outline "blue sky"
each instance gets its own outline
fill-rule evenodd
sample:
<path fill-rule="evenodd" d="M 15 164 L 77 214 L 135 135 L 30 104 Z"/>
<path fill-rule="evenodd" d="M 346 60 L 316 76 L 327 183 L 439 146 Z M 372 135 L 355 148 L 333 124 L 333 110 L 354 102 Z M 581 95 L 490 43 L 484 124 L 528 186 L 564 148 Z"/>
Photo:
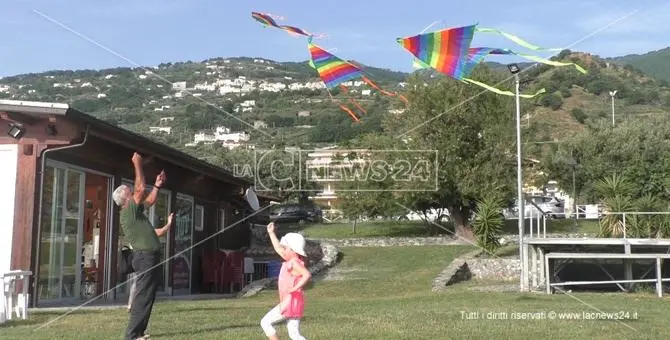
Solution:
<path fill-rule="evenodd" d="M 328 34 L 330 38 L 315 41 L 326 49 L 337 48 L 335 54 L 346 59 L 354 59 L 365 64 L 405 71 L 411 71 L 411 57 L 394 42 L 396 37 L 416 34 L 435 21 L 443 22 L 436 28 L 474 24 L 501 29 L 543 47 L 565 47 L 609 57 L 635 53 L 644 53 L 670 46 L 670 2 L 658 0 L 626 1 L 622 0 L 598 1 L 537 1 L 519 0 L 510 5 L 494 0 L 466 1 L 426 0 L 402 1 L 339 0 L 332 1 L 274 0 L 1 0 L 0 37 L 4 48 L 0 49 L 0 76 L 59 69 L 95 69 L 133 65 L 151 66 L 170 61 L 203 60 L 208 58 L 241 56 L 262 57 L 279 61 L 307 60 L 306 39 L 289 36 L 282 31 L 263 27 L 249 17 L 251 11 L 267 12 L 285 17 L 280 23 L 297 26 L 309 31 Z M 477 34 L 473 46 L 520 48 L 500 36 L 488 34 Z M 34 9 L 115 52 L 111 53 L 35 13 Z M 635 9 L 640 11 L 583 41 L 579 40 Z M 490 60 L 504 62 L 513 60 L 499 56 Z M 544 52 L 537 55 L 547 57 L 552 54 Z"/>

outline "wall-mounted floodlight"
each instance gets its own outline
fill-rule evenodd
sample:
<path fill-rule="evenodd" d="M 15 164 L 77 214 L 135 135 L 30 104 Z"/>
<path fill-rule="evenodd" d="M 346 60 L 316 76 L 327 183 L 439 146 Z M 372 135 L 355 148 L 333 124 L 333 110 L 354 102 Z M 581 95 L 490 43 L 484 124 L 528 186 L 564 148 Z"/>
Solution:
<path fill-rule="evenodd" d="M 13 138 L 18 140 L 19 139 L 24 135 L 26 130 L 25 129 L 22 125 L 14 123 L 10 123 L 9 126 L 8 135 Z"/>

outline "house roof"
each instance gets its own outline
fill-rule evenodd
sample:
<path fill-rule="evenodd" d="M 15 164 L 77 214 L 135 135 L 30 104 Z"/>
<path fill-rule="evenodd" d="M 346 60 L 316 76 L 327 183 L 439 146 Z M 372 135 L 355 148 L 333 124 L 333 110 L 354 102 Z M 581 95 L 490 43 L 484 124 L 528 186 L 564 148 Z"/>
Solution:
<path fill-rule="evenodd" d="M 36 118 L 44 118 L 48 116 L 63 116 L 72 122 L 88 126 L 90 133 L 114 143 L 126 146 L 132 149 L 151 154 L 157 157 L 197 172 L 228 183 L 238 183 L 249 187 L 253 184 L 250 180 L 235 176 L 232 172 L 204 161 L 161 143 L 152 140 L 130 131 L 106 122 L 72 108 L 68 104 L 6 100 L 0 100 L 0 111 L 19 113 Z"/>

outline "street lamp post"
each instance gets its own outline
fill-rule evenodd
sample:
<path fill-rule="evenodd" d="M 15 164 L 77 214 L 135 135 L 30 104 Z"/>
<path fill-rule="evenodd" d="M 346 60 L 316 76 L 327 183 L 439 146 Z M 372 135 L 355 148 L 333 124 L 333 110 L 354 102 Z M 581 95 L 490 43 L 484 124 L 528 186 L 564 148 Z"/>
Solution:
<path fill-rule="evenodd" d="M 517 153 L 517 190 L 518 220 L 519 242 L 519 249 L 521 270 L 520 281 L 520 291 L 526 291 L 526 281 L 527 272 L 524 259 L 525 258 L 523 242 L 524 230 L 524 220 L 525 218 L 523 193 L 522 189 L 523 185 L 522 170 L 522 158 L 521 129 L 521 123 L 519 87 L 520 87 L 519 75 L 520 69 L 517 64 L 511 64 L 507 66 L 509 70 L 514 76 L 515 82 L 516 120 L 516 131 Z"/>
<path fill-rule="evenodd" d="M 577 228 L 577 218 L 578 218 L 576 189 L 576 173 L 577 163 L 575 159 L 572 155 L 572 150 L 571 152 L 571 156 L 570 163 L 572 170 L 572 183 L 573 189 L 572 198 L 573 204 L 572 208 L 573 212 L 573 224 L 576 231 Z"/>
<path fill-rule="evenodd" d="M 610 91 L 609 94 L 611 97 L 612 115 L 612 123 L 614 127 L 615 125 L 615 113 L 614 98 L 617 92 L 617 90 L 613 90 L 615 91 Z"/>

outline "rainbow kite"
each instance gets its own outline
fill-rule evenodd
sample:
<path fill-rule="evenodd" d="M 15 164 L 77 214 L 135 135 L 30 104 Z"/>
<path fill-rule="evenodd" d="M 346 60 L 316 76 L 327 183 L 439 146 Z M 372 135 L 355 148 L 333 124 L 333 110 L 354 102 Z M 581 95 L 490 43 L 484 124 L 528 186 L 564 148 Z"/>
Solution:
<path fill-rule="evenodd" d="M 365 75 L 361 68 L 334 55 L 322 48 L 312 43 L 310 38 L 308 45 L 310 56 L 310 66 L 316 69 L 327 90 L 330 97 L 341 109 L 349 114 L 355 122 L 360 122 L 359 118 L 351 109 L 335 100 L 330 91 L 338 86 L 344 93 L 349 93 L 349 89 L 343 83 L 356 79 L 360 79 L 368 85 L 386 96 L 394 97 L 398 97 L 406 103 L 408 102 L 403 96 L 397 93 L 389 92 L 382 89 Z M 357 102 L 351 98 L 348 100 L 362 112 L 366 114 L 366 110 Z"/>
<path fill-rule="evenodd" d="M 566 63 L 548 60 L 543 58 L 506 49 L 483 47 L 470 48 L 475 32 L 491 32 L 500 34 L 522 46 L 535 50 L 549 50 L 554 51 L 560 49 L 546 49 L 530 44 L 515 36 L 492 29 L 475 27 L 478 25 L 472 25 L 463 27 L 449 28 L 434 32 L 424 33 L 410 37 L 396 39 L 400 45 L 414 55 L 414 68 L 433 68 L 442 73 L 455 79 L 477 85 L 499 94 L 513 96 L 514 92 L 504 91 L 466 77 L 471 74 L 475 66 L 483 61 L 490 55 L 514 55 L 545 64 L 555 66 L 564 66 L 573 65 L 580 73 L 587 73 L 582 67 L 573 63 Z M 526 98 L 532 98 L 546 91 L 542 89 L 534 94 L 520 96 Z"/>
<path fill-rule="evenodd" d="M 431 67 L 455 79 L 461 80 L 465 75 L 466 68 L 468 63 L 468 50 L 474 35 L 475 25 L 453 29 L 447 29 L 435 32 L 404 38 L 398 38 L 398 42 L 424 65 Z"/>
<path fill-rule="evenodd" d="M 285 18 L 266 13 L 252 12 L 252 18 L 262 24 L 266 27 L 273 27 L 281 29 L 286 31 L 290 34 L 295 36 L 300 35 L 308 37 L 313 37 L 322 38 L 327 37 L 323 34 L 316 35 L 294 26 L 284 25 L 279 25 L 275 20 L 282 20 Z"/>

